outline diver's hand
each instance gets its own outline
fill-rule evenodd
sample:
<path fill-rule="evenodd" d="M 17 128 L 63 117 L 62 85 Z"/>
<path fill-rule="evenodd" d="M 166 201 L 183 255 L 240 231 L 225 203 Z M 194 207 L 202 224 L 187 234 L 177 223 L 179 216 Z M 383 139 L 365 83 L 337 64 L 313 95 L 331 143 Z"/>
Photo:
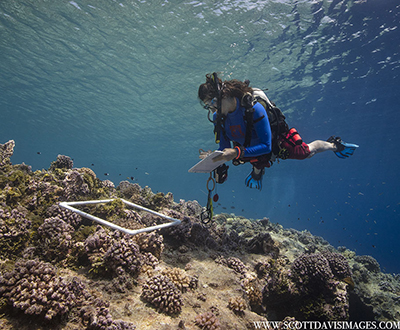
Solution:
<path fill-rule="evenodd" d="M 202 159 L 206 158 L 206 157 L 212 153 L 212 151 L 211 150 L 205 151 L 203 149 L 199 149 L 199 158 Z"/>
<path fill-rule="evenodd" d="M 218 155 L 212 159 L 213 161 L 214 162 L 222 160 L 227 161 L 229 161 L 237 157 L 237 149 L 231 148 L 227 148 L 222 151 L 224 153 L 219 155 Z"/>

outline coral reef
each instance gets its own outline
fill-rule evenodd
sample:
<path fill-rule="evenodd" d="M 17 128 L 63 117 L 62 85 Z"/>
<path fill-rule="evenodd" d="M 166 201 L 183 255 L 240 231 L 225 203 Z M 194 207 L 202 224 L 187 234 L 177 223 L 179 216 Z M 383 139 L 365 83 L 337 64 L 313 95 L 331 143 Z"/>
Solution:
<path fill-rule="evenodd" d="M 68 172 L 63 181 L 64 189 L 64 195 L 66 200 L 75 200 L 79 198 L 80 196 L 84 196 L 88 195 L 90 191 L 88 185 L 85 181 L 83 175 L 82 175 L 76 170 L 70 170 L 72 171 Z"/>
<path fill-rule="evenodd" d="M 356 256 L 355 255 L 354 260 L 361 264 L 368 270 L 372 272 L 376 273 L 380 272 L 380 266 L 378 262 L 372 256 L 364 255 L 362 256 Z"/>
<path fill-rule="evenodd" d="M 26 219 L 26 215 L 16 209 L 9 211 L 5 208 L 4 210 L 0 204 L 0 250 L 2 255 L 6 256 L 11 257 L 15 254 L 22 251 L 26 244 L 26 242 L 29 236 L 29 230 L 31 227 L 31 221 Z"/>
<path fill-rule="evenodd" d="M 66 223 L 70 225 L 75 228 L 79 227 L 81 223 L 82 219 L 82 217 L 76 213 L 60 207 L 60 206 L 55 204 L 48 208 L 47 211 L 46 215 L 49 217 L 57 217 L 64 221 Z"/>
<path fill-rule="evenodd" d="M 229 308 L 233 311 L 238 314 L 243 314 L 243 313 L 246 308 L 246 302 L 243 298 L 239 297 L 233 297 L 229 299 L 228 308 Z"/>
<path fill-rule="evenodd" d="M 142 257 L 140 253 L 138 245 L 133 241 L 131 237 L 127 236 L 119 235 L 114 235 L 113 242 L 104 255 L 103 262 L 107 270 L 113 273 L 117 273 L 123 270 L 132 275 L 137 274 L 140 270 L 142 262 Z"/>
<path fill-rule="evenodd" d="M 142 287 L 142 292 L 141 296 L 144 301 L 148 302 L 156 307 L 159 311 L 164 312 L 168 314 L 175 314 L 180 312 L 183 304 L 181 294 L 180 292 L 173 283 L 167 276 L 158 275 L 149 279 Z"/>
<path fill-rule="evenodd" d="M 246 267 L 245 265 L 239 258 L 235 257 L 230 257 L 226 259 L 224 257 L 220 256 L 214 260 L 218 263 L 223 264 L 232 269 L 237 273 L 243 275 L 245 275 L 246 271 Z"/>
<path fill-rule="evenodd" d="M 328 261 L 323 255 L 319 253 L 313 254 L 303 254 L 295 259 L 291 267 L 292 274 L 292 278 L 298 283 L 301 288 L 305 291 L 313 290 L 318 291 L 325 288 L 325 287 L 329 286 L 331 280 L 334 277 Z"/>
<path fill-rule="evenodd" d="M 262 305 L 262 301 L 263 299 L 261 289 L 261 285 L 257 279 L 247 279 L 242 283 L 244 291 L 246 295 L 250 305 L 251 309 L 255 311 L 262 310 L 261 305 Z"/>
<path fill-rule="evenodd" d="M 73 244 L 72 236 L 75 230 L 73 227 L 58 217 L 52 217 L 44 220 L 44 222 L 37 230 L 39 246 L 40 251 L 44 259 L 50 261 L 58 261 L 67 257 L 69 253 L 70 253 L 74 243 Z"/>
<path fill-rule="evenodd" d="M 7 165 L 11 164 L 10 159 L 13 154 L 15 145 L 15 141 L 14 140 L 10 140 L 4 144 L 0 144 L 0 168 L 6 165 Z"/>
<path fill-rule="evenodd" d="M 136 328 L 132 323 L 113 319 L 108 308 L 109 304 L 91 294 L 81 280 L 76 277 L 67 280 L 57 274 L 57 269 L 51 264 L 36 260 L 24 260 L 22 259 L 16 262 L 13 270 L 5 273 L 0 278 L 0 297 L 3 297 L 12 308 L 23 311 L 26 315 L 33 315 L 42 320 L 48 322 L 61 317 L 70 313 L 75 309 L 82 319 L 82 325 L 84 325 L 89 329 L 134 329 Z"/>
<path fill-rule="evenodd" d="M 184 270 L 177 268 L 167 268 L 162 271 L 162 274 L 168 277 L 172 282 L 181 292 L 185 292 L 189 289 L 195 289 L 197 286 L 197 278 L 195 277 L 188 276 Z"/>
<path fill-rule="evenodd" d="M 120 320 L 113 320 L 113 319 L 108 308 L 110 304 L 98 298 L 91 298 L 80 311 L 80 315 L 87 329 L 100 330 L 106 330 L 110 329 L 121 330 L 133 330 L 137 328 L 131 323 Z"/>
<path fill-rule="evenodd" d="M 68 170 L 73 168 L 73 162 L 71 158 L 67 156 L 63 155 L 58 155 L 56 161 L 52 162 L 49 169 L 54 171 L 56 169 L 64 169 Z"/>
<path fill-rule="evenodd" d="M 16 263 L 13 271 L 5 273 L 0 279 L 0 295 L 8 300 L 6 301 L 17 309 L 22 310 L 25 314 L 36 315 L 48 320 L 61 315 L 66 314 L 79 298 L 71 287 L 70 284 L 57 275 L 55 268 L 50 264 L 35 260 L 21 260 Z"/>
<path fill-rule="evenodd" d="M 254 321 L 279 320 L 366 320 L 393 321 L 400 319 L 400 275 L 382 274 L 378 261 L 370 256 L 360 256 L 344 247 L 336 249 L 325 240 L 308 232 L 284 228 L 267 218 L 252 220 L 232 214 L 220 214 L 206 227 L 199 218 L 203 208 L 198 202 L 181 200 L 176 204 L 171 193 L 153 193 L 150 188 L 123 180 L 115 189 L 113 182 L 99 180 L 90 168 L 74 168 L 72 160 L 60 154 L 47 170 L 32 171 L 26 164 L 13 165 L 10 160 L 15 143 L 11 140 L 0 148 L 0 328 L 28 330 L 32 328 L 45 329 L 57 324 L 57 329 L 147 329 L 193 328 L 212 329 L 240 329 L 251 328 Z M 131 236 L 94 223 L 60 207 L 58 202 L 69 200 L 106 199 L 115 198 L 114 202 L 82 206 L 82 210 L 127 228 L 136 229 L 166 222 L 158 216 L 127 207 L 119 198 L 123 198 L 181 220 L 182 224 L 160 230 Z"/>
<path fill-rule="evenodd" d="M 163 240 L 163 236 L 160 235 L 155 232 L 149 232 L 151 233 L 147 233 L 139 234 L 135 236 L 135 240 L 139 247 L 141 252 L 148 252 L 152 253 L 155 257 L 159 259 L 163 251 L 164 247 Z"/>
<path fill-rule="evenodd" d="M 112 276 L 120 274 L 122 272 L 126 272 L 133 276 L 138 274 L 144 261 L 144 258 L 140 251 L 139 247 L 135 242 L 134 237 L 118 232 L 112 232 L 99 226 L 98 225 L 96 232 L 90 235 L 84 242 L 84 248 L 88 259 L 91 265 L 91 270 L 92 274 L 103 275 L 110 275 Z M 148 256 L 146 260 L 152 260 Z"/>
<path fill-rule="evenodd" d="M 221 326 L 219 321 L 217 317 L 211 312 L 205 312 L 207 313 L 200 314 L 196 316 L 195 321 L 196 325 L 198 325 L 201 329 L 210 330 L 217 330 L 221 329 Z"/>

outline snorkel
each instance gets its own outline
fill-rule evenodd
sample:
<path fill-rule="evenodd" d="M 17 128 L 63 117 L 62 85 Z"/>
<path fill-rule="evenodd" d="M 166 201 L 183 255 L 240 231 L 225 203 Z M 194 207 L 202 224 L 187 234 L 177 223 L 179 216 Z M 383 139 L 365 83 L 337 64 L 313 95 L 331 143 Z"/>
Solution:
<path fill-rule="evenodd" d="M 220 83 L 216 72 L 215 71 L 212 75 L 212 81 L 214 85 L 214 89 L 217 93 L 217 104 L 216 109 L 217 107 L 216 115 L 215 128 L 214 126 L 215 142 L 218 144 L 220 142 L 220 138 L 222 127 L 222 121 L 223 121 L 221 108 L 222 100 L 222 84 Z"/>

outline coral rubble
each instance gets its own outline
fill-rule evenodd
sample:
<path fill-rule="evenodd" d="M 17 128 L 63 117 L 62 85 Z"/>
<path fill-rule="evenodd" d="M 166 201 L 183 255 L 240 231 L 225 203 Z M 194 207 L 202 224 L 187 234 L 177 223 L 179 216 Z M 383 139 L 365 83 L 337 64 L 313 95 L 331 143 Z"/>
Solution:
<path fill-rule="evenodd" d="M 47 170 L 32 171 L 26 164 L 13 165 L 10 160 L 15 144 L 12 140 L 0 147 L 0 329 L 47 329 L 57 324 L 57 329 L 221 329 L 253 329 L 253 322 L 271 320 L 373 320 L 392 321 L 400 319 L 400 277 L 382 273 L 378 262 L 372 256 L 359 256 L 343 247 L 336 249 L 323 239 L 308 232 L 284 228 L 266 218 L 255 221 L 229 214 L 218 214 L 208 227 L 199 220 L 203 207 L 196 201 L 174 201 L 171 193 L 153 193 L 150 188 L 123 180 L 115 189 L 113 182 L 99 180 L 93 171 L 87 168 L 74 168 L 72 159 L 60 154 Z M 105 199 L 114 198 L 110 203 L 81 206 L 83 210 L 127 228 L 136 229 L 154 225 L 164 221 L 160 217 L 146 212 L 129 209 L 119 198 L 122 198 L 181 220 L 181 224 L 160 230 L 131 236 L 94 223 L 60 207 L 58 202 L 76 200 Z"/>

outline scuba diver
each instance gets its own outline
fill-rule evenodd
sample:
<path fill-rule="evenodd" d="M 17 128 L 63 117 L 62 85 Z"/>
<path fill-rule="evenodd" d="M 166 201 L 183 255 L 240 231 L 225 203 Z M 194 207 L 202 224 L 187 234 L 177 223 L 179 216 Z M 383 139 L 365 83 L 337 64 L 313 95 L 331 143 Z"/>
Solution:
<path fill-rule="evenodd" d="M 306 145 L 295 128 L 289 129 L 282 111 L 271 102 L 263 91 L 249 86 L 250 81 L 229 80 L 223 82 L 215 73 L 206 75 L 206 82 L 200 85 L 198 91 L 198 97 L 203 106 L 208 111 L 208 119 L 214 123 L 215 142 L 219 144 L 219 150 L 223 152 L 212 160 L 217 161 L 221 160 L 232 161 L 233 165 L 237 165 L 249 162 L 253 167 L 251 173 L 247 176 L 245 183 L 248 188 L 262 189 L 262 179 L 266 168 L 270 167 L 276 159 L 297 159 L 301 160 L 312 157 L 318 153 L 331 150 L 340 158 L 345 159 L 353 154 L 358 145 L 343 142 L 340 137 L 331 136 L 327 141 L 316 140 Z M 223 183 L 227 178 L 228 165 L 224 164 L 214 170 L 214 176 L 217 183 Z M 204 158 L 210 151 L 200 153 L 200 158 Z"/>

